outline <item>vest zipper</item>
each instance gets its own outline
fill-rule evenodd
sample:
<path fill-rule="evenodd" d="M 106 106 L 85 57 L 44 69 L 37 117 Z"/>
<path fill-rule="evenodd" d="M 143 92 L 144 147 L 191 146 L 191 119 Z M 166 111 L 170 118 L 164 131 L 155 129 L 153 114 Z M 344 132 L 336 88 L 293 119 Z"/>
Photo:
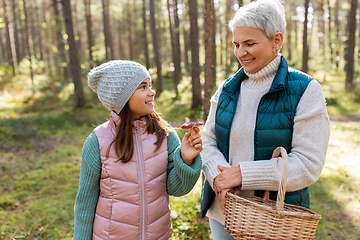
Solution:
<path fill-rule="evenodd" d="M 139 166 L 141 182 L 141 186 L 142 202 L 141 200 L 142 208 L 142 214 L 141 219 L 142 217 L 141 232 L 141 239 L 145 240 L 145 187 L 142 163 L 142 160 L 139 146 L 137 132 L 137 127 L 134 127 L 134 130 L 133 130 L 135 138 L 135 145 L 138 156 Z"/>

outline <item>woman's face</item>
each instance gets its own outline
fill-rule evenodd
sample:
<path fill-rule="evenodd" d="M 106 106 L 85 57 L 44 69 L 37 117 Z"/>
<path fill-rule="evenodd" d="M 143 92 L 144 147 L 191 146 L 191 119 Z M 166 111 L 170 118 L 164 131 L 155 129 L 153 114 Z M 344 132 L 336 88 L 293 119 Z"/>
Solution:
<path fill-rule="evenodd" d="M 233 27 L 233 35 L 234 53 L 240 62 L 246 72 L 251 73 L 256 73 L 264 67 L 269 63 L 277 56 L 277 52 L 280 48 L 282 43 L 282 33 L 277 33 L 273 39 L 269 39 L 262 31 L 255 28 L 247 27 Z"/>
<path fill-rule="evenodd" d="M 148 78 L 143 81 L 135 91 L 128 101 L 129 107 L 130 110 L 134 118 L 134 119 L 138 119 L 145 115 L 150 114 L 154 112 L 154 102 L 155 92 L 151 89 L 152 85 L 151 80 Z"/>

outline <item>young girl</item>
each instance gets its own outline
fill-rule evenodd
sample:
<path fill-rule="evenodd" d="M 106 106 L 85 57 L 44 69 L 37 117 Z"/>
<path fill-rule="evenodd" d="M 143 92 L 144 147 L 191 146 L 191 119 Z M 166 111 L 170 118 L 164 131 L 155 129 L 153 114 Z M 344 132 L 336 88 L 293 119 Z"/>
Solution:
<path fill-rule="evenodd" d="M 79 188 L 76 198 L 74 224 L 74 240 L 81 239 L 170 239 L 172 232 L 172 228 L 169 204 L 169 195 L 178 196 L 188 194 L 196 183 L 201 171 L 202 163 L 199 153 L 202 149 L 202 140 L 197 127 L 195 136 L 186 133 L 181 143 L 176 133 L 154 110 L 154 99 L 155 93 L 151 88 L 151 80 L 149 72 L 140 64 L 132 61 L 114 60 L 93 69 L 89 72 L 88 84 L 93 91 L 97 93 L 99 99 L 111 112 L 110 120 L 96 127 L 86 140 L 83 147 L 80 175 Z"/>

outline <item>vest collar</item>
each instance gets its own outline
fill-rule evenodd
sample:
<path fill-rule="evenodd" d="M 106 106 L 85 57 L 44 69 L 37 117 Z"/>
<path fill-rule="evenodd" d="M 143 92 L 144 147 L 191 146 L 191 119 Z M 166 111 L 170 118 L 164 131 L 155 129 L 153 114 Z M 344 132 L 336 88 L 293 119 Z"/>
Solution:
<path fill-rule="evenodd" d="M 115 131 L 117 128 L 120 124 L 120 116 L 113 111 L 111 111 L 110 120 L 110 125 Z M 146 122 L 145 118 L 139 118 L 141 119 L 132 121 L 132 125 L 142 132 L 144 132 L 147 126 L 147 122 Z"/>
<path fill-rule="evenodd" d="M 281 58 L 281 62 L 278 70 L 274 78 L 273 82 L 269 91 L 269 93 L 272 92 L 278 91 L 283 89 L 285 84 L 286 78 L 286 76 L 288 72 L 288 65 L 286 60 L 283 56 Z"/>
<path fill-rule="evenodd" d="M 113 111 L 111 111 L 110 120 L 110 126 L 113 127 L 111 128 L 115 130 L 117 127 L 118 126 L 120 125 L 120 116 Z"/>

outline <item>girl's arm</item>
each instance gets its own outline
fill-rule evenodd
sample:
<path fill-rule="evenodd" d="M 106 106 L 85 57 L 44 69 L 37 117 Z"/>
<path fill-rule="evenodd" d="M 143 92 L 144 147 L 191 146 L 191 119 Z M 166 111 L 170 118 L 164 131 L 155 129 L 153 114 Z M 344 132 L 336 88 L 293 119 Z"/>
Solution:
<path fill-rule="evenodd" d="M 176 196 L 181 196 L 186 194 L 190 192 L 196 183 L 201 173 L 202 161 L 200 154 L 195 157 L 191 165 L 189 166 L 184 162 L 181 156 L 180 147 L 180 140 L 175 130 L 170 132 L 167 138 L 168 157 L 167 180 L 167 191 L 169 195 Z"/>
<path fill-rule="evenodd" d="M 76 198 L 74 209 L 74 240 L 87 239 L 92 239 L 93 228 L 93 224 L 97 203 L 99 197 L 100 187 L 101 165 L 100 153 L 98 140 L 95 133 L 91 133 L 85 142 L 83 147 L 81 164 L 80 171 L 79 189 Z"/>

